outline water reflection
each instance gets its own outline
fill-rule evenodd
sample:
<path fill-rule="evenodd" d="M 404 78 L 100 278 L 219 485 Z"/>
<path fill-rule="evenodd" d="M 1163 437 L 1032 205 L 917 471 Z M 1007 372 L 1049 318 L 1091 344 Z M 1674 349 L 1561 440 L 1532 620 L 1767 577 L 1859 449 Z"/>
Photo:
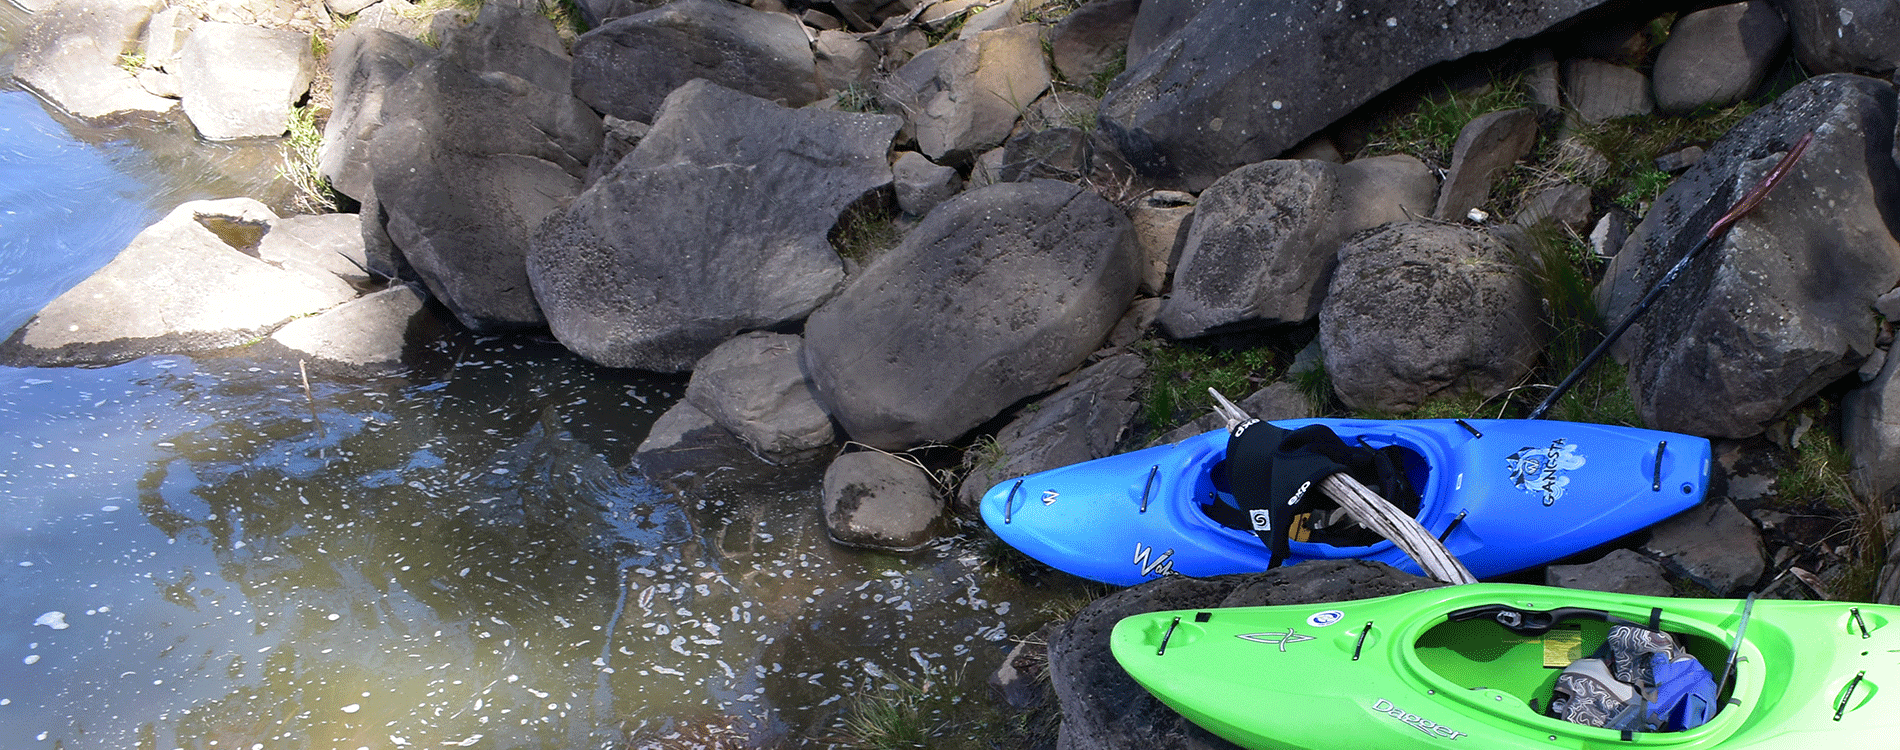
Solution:
<path fill-rule="evenodd" d="M 1032 592 L 988 575 L 957 541 L 906 558 L 843 549 L 827 539 L 818 513 L 819 468 L 728 467 L 682 495 L 660 490 L 626 469 L 631 451 L 683 386 L 676 380 L 592 367 L 545 341 L 459 337 L 442 342 L 442 369 L 397 378 L 317 381 L 307 396 L 296 368 L 241 358 L 154 358 L 107 370 L 0 371 L 0 418 L 26 440 L 0 461 L 5 503 L 0 584 L 16 594 L 0 607 L 0 660 L 0 746 L 80 748 L 383 747 L 688 747 L 709 731 L 755 744 L 825 744 L 849 694 L 887 674 L 960 675 L 977 686 L 1021 629 Z M 30 623 L 59 611 L 66 629 Z"/>

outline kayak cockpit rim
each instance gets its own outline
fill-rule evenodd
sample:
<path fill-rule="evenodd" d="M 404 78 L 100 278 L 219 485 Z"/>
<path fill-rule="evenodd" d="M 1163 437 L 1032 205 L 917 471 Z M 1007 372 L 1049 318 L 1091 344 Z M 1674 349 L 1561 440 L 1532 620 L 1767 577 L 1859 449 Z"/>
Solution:
<path fill-rule="evenodd" d="M 1539 608 L 1520 602 L 1495 601 L 1457 606 L 1438 618 L 1422 618 L 1393 641 L 1395 665 L 1430 693 L 1509 720 L 1532 734 L 1547 735 L 1552 742 L 1564 736 L 1592 742 L 1631 741 L 1630 733 L 1567 722 L 1545 714 L 1556 678 L 1569 661 L 1596 651 L 1614 622 L 1653 623 L 1656 628 L 1672 634 L 1711 672 L 1722 669 L 1734 634 L 1697 620 L 1671 617 L 1666 606 L 1643 612 L 1574 607 Z M 1677 732 L 1633 733 L 1639 737 L 1668 737 L 1670 742 L 1692 743 L 1712 735 L 1734 732 L 1744 721 L 1760 689 L 1760 654 L 1751 643 L 1744 643 L 1735 676 L 1717 697 L 1715 715 L 1704 725 Z M 1553 645 L 1570 646 L 1559 664 L 1549 657 Z"/>

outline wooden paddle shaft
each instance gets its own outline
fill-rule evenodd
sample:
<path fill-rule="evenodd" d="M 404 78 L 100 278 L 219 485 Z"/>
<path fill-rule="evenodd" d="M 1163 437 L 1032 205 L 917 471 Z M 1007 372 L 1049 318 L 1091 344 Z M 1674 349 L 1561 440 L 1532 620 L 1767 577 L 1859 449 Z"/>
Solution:
<path fill-rule="evenodd" d="M 1449 551 L 1443 544 L 1413 518 L 1349 475 L 1337 472 L 1321 482 L 1321 489 L 1361 524 L 1391 541 L 1418 563 L 1427 576 L 1449 584 L 1475 583 L 1477 579 Z"/>

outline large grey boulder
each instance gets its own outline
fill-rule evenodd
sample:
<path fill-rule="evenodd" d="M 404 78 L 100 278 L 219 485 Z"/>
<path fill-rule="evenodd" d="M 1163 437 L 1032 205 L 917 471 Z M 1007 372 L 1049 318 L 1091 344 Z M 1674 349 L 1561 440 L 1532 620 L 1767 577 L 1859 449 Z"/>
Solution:
<path fill-rule="evenodd" d="M 341 280 L 283 269 L 255 258 L 255 245 L 277 218 L 267 207 L 251 199 L 187 202 L 137 235 L 110 263 L 48 304 L 0 346 L 0 364 L 15 366 L 105 365 L 159 353 L 203 351 L 248 343 L 292 320 L 323 311 L 354 298 L 355 292 Z"/>
<path fill-rule="evenodd" d="M 803 340 L 796 335 L 754 332 L 736 337 L 720 345 L 696 363 L 685 393 L 685 400 L 712 418 L 714 422 L 735 434 L 757 453 L 776 461 L 803 459 L 832 444 L 835 436 L 830 418 L 816 401 L 801 368 Z"/>
<path fill-rule="evenodd" d="M 1442 585 L 1377 563 L 1351 560 L 1310 562 L 1259 573 L 1197 578 L 1170 576 L 1118 591 L 1096 600 L 1058 628 L 1049 639 L 1048 660 L 1050 681 L 1061 706 L 1060 748 L 1082 750 L 1231 750 L 1235 746 L 1195 725 L 1161 703 L 1126 674 L 1109 650 L 1109 636 L 1115 624 L 1125 617 L 1162 610 L 1333 603 L 1391 595 Z M 1315 679 L 1346 679 L 1335 675 Z M 1341 623 L 1334 628 L 1357 627 Z"/>
<path fill-rule="evenodd" d="M 1019 114 L 1051 84 L 1051 74 L 1041 48 L 1042 26 L 1022 24 L 932 46 L 899 68 L 880 84 L 879 95 L 885 111 L 902 114 L 922 153 L 938 163 L 968 163 L 981 153 L 1002 143 L 1011 132 Z"/>
<path fill-rule="evenodd" d="M 1677 20 L 1665 45 L 1658 51 L 1651 79 L 1658 108 L 1668 114 L 1684 114 L 1702 106 L 1727 106 L 1753 93 L 1778 62 L 1788 37 L 1788 26 L 1768 0 L 1748 0 L 1690 13 Z"/>
<path fill-rule="evenodd" d="M 1422 4 L 1392 0 L 1352 3 L 1265 3 L 1254 0 L 1211 0 L 1146 56 L 1137 56 L 1145 26 L 1139 17 L 1130 44 L 1129 66 L 1103 100 L 1101 124 L 1132 166 L 1143 176 L 1163 186 L 1198 192 L 1222 175 L 1243 165 L 1274 158 L 1408 77 L 1432 65 L 1530 37 L 1600 4 L 1602 0 L 1564 0 L 1528 5 L 1501 0 Z M 1183 2 L 1166 3 L 1179 12 Z"/>
<path fill-rule="evenodd" d="M 1274 160 L 1241 167 L 1217 181 L 1201 194 L 1174 277 L 1173 291 L 1164 304 L 1157 322 L 1167 336 L 1186 339 L 1222 330 L 1306 322 L 1318 315 L 1342 244 L 1353 232 L 1429 214 L 1437 183 L 1428 167 L 1410 156 L 1395 156 L 1361 160 L 1343 165 L 1314 160 Z"/>
<path fill-rule="evenodd" d="M 1883 75 L 1892 73 L 1900 63 L 1900 6 L 1888 0 L 1774 0 L 1787 18 L 1791 28 L 1796 56 L 1807 69 L 1816 73 L 1860 73 Z"/>
<path fill-rule="evenodd" d="M 1592 562 L 1569 565 L 1551 565 L 1546 568 L 1545 584 L 1557 587 L 1650 596 L 1673 596 L 1675 591 L 1662 564 L 1637 552 L 1627 549 L 1617 549 Z"/>
<path fill-rule="evenodd" d="M 1435 396 L 1471 391 L 1489 398 L 1517 384 L 1536 362 L 1546 338 L 1538 296 L 1527 280 L 1512 250 L 1492 235 L 1469 227 L 1400 221 L 1357 235 L 1339 251 L 1339 264 L 1319 319 L 1325 366 L 1339 398 L 1352 408 L 1407 412 Z"/>
<path fill-rule="evenodd" d="M 1605 320 L 1621 320 L 1661 275 L 1807 131 L 1815 135 L 1806 153 L 1769 197 L 1737 223 L 1696 261 L 1619 342 L 1642 419 L 1650 427 L 1713 437 L 1748 438 L 1841 376 L 1854 371 L 1873 352 L 1878 324 L 1871 304 L 1900 278 L 1900 243 L 1894 236 L 1895 205 L 1900 205 L 1900 172 L 1890 155 L 1896 125 L 1894 89 L 1884 81 L 1839 74 L 1810 79 L 1739 123 L 1660 196 L 1612 262 L 1595 294 Z"/>
<path fill-rule="evenodd" d="M 148 21 L 162 2 L 158 0 L 61 0 L 36 13 L 18 39 L 12 75 L 18 82 L 72 115 L 92 122 L 110 122 L 130 116 L 160 114 L 176 108 L 178 102 L 148 93 L 121 63 L 121 55 L 135 48 Z"/>
<path fill-rule="evenodd" d="M 900 450 L 927 442 L 954 440 L 1021 399 L 1047 390 L 1057 377 L 1074 369 L 1098 346 L 1131 302 L 1136 282 L 1136 250 L 1130 222 L 1122 212 L 1095 193 L 1075 185 L 1047 180 L 993 185 L 966 192 L 937 206 L 898 246 L 870 263 L 834 298 L 809 316 L 806 328 L 806 364 L 820 398 L 851 438 L 886 450 Z"/>
<path fill-rule="evenodd" d="M 1137 398 L 1147 374 L 1146 362 L 1136 355 L 1122 352 L 1082 369 L 1065 387 L 1025 410 L 995 435 L 992 446 L 971 449 L 977 459 L 959 488 L 957 506 L 960 512 L 975 512 L 983 494 L 999 481 L 1114 454 L 1141 407 Z"/>
<path fill-rule="evenodd" d="M 258 137 L 276 137 L 287 131 L 292 107 L 307 92 L 315 74 L 316 63 L 309 35 L 288 30 L 229 23 L 205 22 L 195 26 L 181 48 L 178 75 L 185 113 L 203 137 L 216 141 Z"/>
<path fill-rule="evenodd" d="M 433 295 L 473 331 L 497 331 L 536 327 L 546 323 L 528 282 L 526 260 L 530 235 L 546 217 L 578 195 L 588 162 L 603 139 L 600 117 L 565 90 L 567 64 L 550 21 L 538 14 L 490 2 L 472 27 L 450 38 L 440 56 L 421 64 L 386 92 L 382 110 L 386 119 L 371 141 L 372 185 L 388 236 Z"/>
<path fill-rule="evenodd" d="M 900 121 L 890 116 L 788 108 L 699 79 L 680 88 L 669 97 L 649 133 L 629 155 L 540 230 L 528 261 L 529 275 L 555 335 L 572 350 L 605 366 L 681 372 L 734 334 L 802 319 L 834 292 L 844 276 L 843 264 L 826 238 L 847 206 L 893 179 L 885 157 Z"/>
<path fill-rule="evenodd" d="M 384 122 L 383 104 L 389 88 L 435 51 L 415 39 L 356 23 L 338 34 L 332 42 L 329 59 L 332 84 L 333 112 L 326 123 L 318 156 L 318 171 L 339 192 L 366 204 L 373 202 L 373 170 L 369 162 L 370 143 Z"/>
<path fill-rule="evenodd" d="M 650 122 L 669 93 L 696 78 L 792 107 L 802 106 L 819 98 L 812 47 L 795 17 L 785 13 L 764 12 L 723 0 L 679 0 L 642 13 L 619 18 L 582 35 L 573 44 L 572 89 L 575 95 L 602 113 L 634 121 Z"/>
<path fill-rule="evenodd" d="M 392 287 L 345 303 L 315 316 L 293 321 L 274 332 L 269 340 L 299 355 L 316 360 L 316 369 L 350 373 L 374 373 L 401 366 L 407 350 L 424 342 L 410 334 L 413 329 L 428 319 L 426 293 L 417 286 L 404 284 Z"/>

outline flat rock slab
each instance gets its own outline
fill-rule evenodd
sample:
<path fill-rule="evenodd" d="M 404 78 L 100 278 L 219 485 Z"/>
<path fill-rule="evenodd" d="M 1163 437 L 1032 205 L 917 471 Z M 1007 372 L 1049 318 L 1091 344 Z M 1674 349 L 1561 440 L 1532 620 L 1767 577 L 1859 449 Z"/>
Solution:
<path fill-rule="evenodd" d="M 293 319 L 323 311 L 354 298 L 355 292 L 340 280 L 282 269 L 248 254 L 277 218 L 262 204 L 250 199 L 187 202 L 141 233 L 109 264 L 46 306 L 0 347 L 0 363 L 18 366 L 105 365 L 159 353 L 201 351 L 248 343 Z"/>
<path fill-rule="evenodd" d="M 1665 566 L 1706 587 L 1719 596 L 1732 596 L 1755 587 L 1767 567 L 1766 548 L 1759 530 L 1750 519 L 1726 499 L 1715 498 L 1652 527 L 1651 537 L 1643 548 L 1662 557 Z"/>
<path fill-rule="evenodd" d="M 415 285 L 399 285 L 346 303 L 315 316 L 296 320 L 277 330 L 269 340 L 294 352 L 320 361 L 323 369 L 335 371 L 374 372 L 401 365 L 412 342 L 409 333 L 419 317 L 425 315 L 426 293 Z"/>

